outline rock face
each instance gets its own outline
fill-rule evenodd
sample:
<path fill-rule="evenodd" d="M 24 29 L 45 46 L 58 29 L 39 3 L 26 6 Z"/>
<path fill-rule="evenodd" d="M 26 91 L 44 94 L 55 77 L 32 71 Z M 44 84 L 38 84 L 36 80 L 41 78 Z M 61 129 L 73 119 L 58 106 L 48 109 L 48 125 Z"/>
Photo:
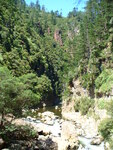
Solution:
<path fill-rule="evenodd" d="M 69 99 L 63 101 L 62 104 L 62 112 L 70 112 L 68 113 L 72 112 L 75 112 L 74 106 L 75 106 L 76 99 L 78 99 L 82 97 L 88 97 L 88 91 L 85 89 L 80 85 L 80 81 L 78 80 L 73 80 L 72 84 L 70 88 L 70 93 L 71 91 L 72 96 L 71 100 Z"/>
<path fill-rule="evenodd" d="M 76 129 L 76 133 L 79 135 L 87 137 L 87 138 L 91 138 L 95 137 L 98 133 L 98 123 L 95 121 L 96 120 L 90 117 L 91 118 L 87 118 L 87 116 L 83 116 L 78 112 L 66 113 L 68 112 L 63 112 L 62 114 L 65 119 L 67 118 L 69 120 L 75 122 Z"/>
<path fill-rule="evenodd" d="M 62 123 L 61 137 L 61 141 L 59 141 L 58 146 L 58 150 L 66 150 L 70 149 L 71 150 L 76 150 L 78 147 L 78 140 L 75 127 L 74 123 L 73 123 L 69 121 L 66 121 Z"/>
<path fill-rule="evenodd" d="M 73 82 L 73 86 L 71 90 L 71 91 L 73 94 L 73 98 L 87 97 L 89 93 L 87 93 L 89 92 L 80 85 L 80 81 L 78 80 L 74 80 Z"/>
<path fill-rule="evenodd" d="M 61 135 L 62 139 L 67 140 L 74 141 L 72 140 L 76 141 L 77 137 L 75 126 L 76 125 L 72 122 L 68 121 L 64 121 L 62 124 L 62 128 Z"/>
<path fill-rule="evenodd" d="M 61 37 L 61 33 L 60 30 L 56 29 L 58 30 L 55 30 L 54 34 L 54 38 L 56 42 L 57 42 L 62 46 L 63 45 Z"/>
<path fill-rule="evenodd" d="M 70 100 L 72 101 L 68 100 L 64 100 L 62 103 L 62 114 L 64 112 L 68 112 L 66 113 L 71 112 L 75 112 L 74 108 L 75 102 L 75 100 Z"/>

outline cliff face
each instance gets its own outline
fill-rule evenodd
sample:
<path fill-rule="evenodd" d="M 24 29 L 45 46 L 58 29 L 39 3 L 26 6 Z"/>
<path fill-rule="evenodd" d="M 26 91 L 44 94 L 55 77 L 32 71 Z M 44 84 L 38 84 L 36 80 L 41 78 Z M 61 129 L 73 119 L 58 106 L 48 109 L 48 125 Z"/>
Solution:
<path fill-rule="evenodd" d="M 80 136 L 81 136 L 92 139 L 94 137 L 97 141 L 101 141 L 98 143 L 101 143 L 103 139 L 99 134 L 98 129 L 98 127 L 101 121 L 106 118 L 109 118 L 108 114 L 107 116 L 107 111 L 104 109 L 100 109 L 100 104 L 102 103 L 103 99 L 91 99 L 89 100 L 94 101 L 94 103 L 93 107 L 87 108 L 88 110 L 87 114 L 83 114 L 81 113 L 81 109 L 77 110 L 76 111 L 75 106 L 79 108 L 80 107 L 79 104 L 77 106 L 77 101 L 80 100 L 80 103 L 84 102 L 83 99 L 83 98 L 87 98 L 85 100 L 87 101 L 88 98 L 90 98 L 89 93 L 86 89 L 83 88 L 79 80 L 77 79 L 78 80 L 73 80 L 73 83 L 71 87 L 70 88 L 71 95 L 68 99 L 63 101 L 62 106 L 62 114 L 63 118 L 64 118 L 70 121 L 75 122 L 76 122 L 75 127 L 76 125 L 76 133 Z M 82 108 L 85 109 L 86 109 L 87 106 L 86 106 Z M 85 104 L 83 105 L 88 105 L 88 102 L 87 104 L 83 103 Z M 92 141 L 93 143 L 93 140 Z"/>
<path fill-rule="evenodd" d="M 62 110 L 64 112 L 75 112 L 74 105 L 75 107 L 75 100 L 78 99 L 82 98 L 83 97 L 88 97 L 89 95 L 88 91 L 82 87 L 79 80 L 73 80 L 73 85 L 74 86 L 70 87 L 71 96 L 71 100 L 69 99 L 70 100 L 65 100 L 63 101 Z"/>
<path fill-rule="evenodd" d="M 63 45 L 61 35 L 61 31 L 57 29 L 56 31 L 55 29 L 54 36 L 54 40 L 60 44 L 62 46 Z"/>

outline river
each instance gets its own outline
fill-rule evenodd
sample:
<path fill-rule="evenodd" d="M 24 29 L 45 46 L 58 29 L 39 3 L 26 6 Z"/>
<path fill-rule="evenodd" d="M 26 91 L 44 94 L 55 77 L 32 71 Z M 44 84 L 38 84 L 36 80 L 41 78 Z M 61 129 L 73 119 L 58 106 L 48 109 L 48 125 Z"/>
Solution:
<path fill-rule="evenodd" d="M 34 115 L 36 119 L 32 118 L 34 119 L 28 117 L 23 120 L 26 120 L 28 122 L 34 123 L 34 125 L 38 127 L 40 126 L 44 126 L 44 128 L 48 128 L 46 129 L 50 130 L 50 131 L 53 136 L 60 137 L 61 135 L 61 131 L 62 129 L 61 124 L 62 126 L 62 122 L 61 119 L 62 121 L 61 107 L 57 107 L 53 106 L 51 107 L 49 107 L 41 108 L 35 111 L 33 109 L 32 111 L 33 117 Z M 85 146 L 84 150 L 104 150 L 104 142 L 103 142 L 99 145 L 91 145 L 92 138 L 88 138 L 81 136 L 78 137 L 80 142 L 84 144 L 82 145 L 86 145 Z M 56 117 L 51 121 L 53 121 L 52 124 L 47 123 L 43 122 L 39 116 L 39 114 L 45 113 L 46 112 L 53 112 L 55 116 L 59 116 L 57 117 Z M 31 114 L 31 113 L 32 112 L 28 113 Z"/>

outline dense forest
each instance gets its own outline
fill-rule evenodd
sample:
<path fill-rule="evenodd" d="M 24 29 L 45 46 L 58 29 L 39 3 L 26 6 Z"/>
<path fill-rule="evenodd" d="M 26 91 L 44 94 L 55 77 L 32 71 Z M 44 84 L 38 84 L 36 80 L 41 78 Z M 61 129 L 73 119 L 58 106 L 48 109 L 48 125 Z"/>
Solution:
<path fill-rule="evenodd" d="M 61 12 L 56 11 L 46 12 L 45 6 L 41 6 L 38 0 L 34 3 L 32 3 L 28 6 L 24 0 L 0 0 L 0 111 L 3 119 L 4 115 L 10 112 L 17 116 L 21 114 L 23 108 L 35 108 L 42 102 L 46 102 L 57 99 L 62 99 L 70 96 L 69 86 L 71 86 L 73 78 L 80 80 L 83 87 L 88 90 L 92 98 L 96 97 L 109 96 L 113 91 L 113 21 L 113 0 L 90 0 L 88 1 L 84 12 L 78 11 L 76 5 L 67 17 L 63 17 Z M 3 121 L 1 121 L 1 126 L 3 125 Z"/>
<path fill-rule="evenodd" d="M 18 79 L 18 80 L 28 87 L 25 88 L 30 91 L 37 100 L 37 102 L 41 100 L 48 99 L 47 96 L 52 95 L 61 96 L 66 88 L 66 84 L 75 76 L 79 77 L 82 81 L 83 86 L 91 91 L 91 93 L 96 89 L 103 94 L 109 93 L 112 86 L 113 53 L 113 32 L 112 30 L 113 20 L 112 16 L 113 12 L 113 1 L 102 0 L 102 1 L 93 0 L 88 1 L 84 12 L 80 12 L 75 8 L 69 13 L 67 18 L 62 17 L 62 14 L 57 11 L 55 12 L 51 11 L 50 13 L 46 12 L 44 6 L 41 7 L 38 1 L 27 6 L 24 0 L 15 0 L 17 1 L 9 0 L 3 1 L 1 0 L 0 5 L 0 23 L 0 53 L 1 73 L 10 71 L 10 75 L 14 77 L 14 80 Z M 97 81 L 102 77 L 102 83 Z M 6 76 L 9 80 L 11 77 Z M 4 75 L 2 80 L 4 79 L 6 80 Z"/>

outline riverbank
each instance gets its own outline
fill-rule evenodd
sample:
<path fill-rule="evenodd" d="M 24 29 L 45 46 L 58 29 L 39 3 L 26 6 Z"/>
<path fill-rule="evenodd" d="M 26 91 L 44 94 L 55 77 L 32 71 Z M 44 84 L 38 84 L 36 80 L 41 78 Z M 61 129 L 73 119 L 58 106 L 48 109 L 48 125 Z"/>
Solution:
<path fill-rule="evenodd" d="M 38 135 L 38 137 L 35 143 L 39 143 L 35 145 L 35 149 L 37 146 L 37 148 L 41 147 L 45 150 L 68 150 L 69 148 L 72 150 L 88 150 L 86 149 L 94 150 L 95 148 L 98 150 L 104 150 L 104 142 L 103 142 L 101 137 L 99 135 L 98 137 L 98 132 L 95 128 L 91 119 L 87 120 L 87 118 L 86 117 L 83 121 L 83 116 L 82 116 L 78 113 L 65 113 L 65 118 L 63 113 L 63 117 L 58 116 L 54 114 L 55 113 L 48 111 L 46 111 L 42 113 L 38 113 L 38 118 L 28 116 L 25 118 L 15 119 L 12 123 L 17 125 L 18 126 L 25 125 L 23 126 L 29 125 L 29 126 L 34 128 Z M 86 122 L 83 127 L 82 124 L 85 122 Z M 19 144 L 16 145 L 19 146 Z M 51 142 L 51 147 L 50 145 Z M 81 119 L 81 123 L 80 121 Z M 89 128 L 89 132 L 88 130 Z"/>

